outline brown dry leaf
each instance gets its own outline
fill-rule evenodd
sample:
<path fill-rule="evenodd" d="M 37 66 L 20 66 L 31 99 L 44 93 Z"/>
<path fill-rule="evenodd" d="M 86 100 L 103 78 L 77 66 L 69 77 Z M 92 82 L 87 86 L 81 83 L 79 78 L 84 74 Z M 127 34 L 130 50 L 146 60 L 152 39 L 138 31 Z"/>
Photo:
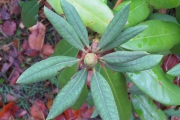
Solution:
<path fill-rule="evenodd" d="M 43 56 L 48 57 L 54 52 L 54 50 L 52 46 L 48 44 L 44 44 L 42 50 L 42 52 L 41 52 Z"/>
<path fill-rule="evenodd" d="M 20 0 L 10 0 L 10 6 L 11 14 L 19 15 L 21 12 L 21 8 L 19 4 Z"/>
<path fill-rule="evenodd" d="M 47 109 L 44 104 L 44 102 L 40 100 L 36 100 L 35 102 L 34 100 L 34 103 L 32 107 L 30 108 L 30 112 L 31 116 L 37 119 L 38 120 L 44 120 L 45 118 L 45 114 L 46 116 Z"/>
<path fill-rule="evenodd" d="M 2 29 L 4 33 L 8 36 L 10 36 L 14 35 L 14 34 L 16 30 L 16 23 L 15 22 L 10 20 L 11 21 L 5 21 L 2 26 Z"/>
<path fill-rule="evenodd" d="M 40 51 L 41 50 L 43 46 L 44 40 L 46 29 L 46 28 L 41 22 L 37 22 L 37 24 L 30 28 L 28 29 L 32 32 L 31 33 L 29 36 L 28 41 L 30 48 L 35 50 Z"/>

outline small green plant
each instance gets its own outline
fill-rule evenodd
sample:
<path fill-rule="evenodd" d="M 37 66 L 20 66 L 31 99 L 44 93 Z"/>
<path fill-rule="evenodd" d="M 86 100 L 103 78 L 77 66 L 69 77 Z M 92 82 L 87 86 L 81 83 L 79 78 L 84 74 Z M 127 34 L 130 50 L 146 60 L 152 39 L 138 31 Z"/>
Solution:
<path fill-rule="evenodd" d="M 80 17 L 73 6 L 64 0 L 61 0 L 61 6 L 65 14 L 66 20 L 45 7 L 44 6 L 44 11 L 46 16 L 61 36 L 70 44 L 75 48 L 82 51 L 84 53 L 80 59 L 72 57 L 64 56 L 59 56 L 51 57 L 35 64 L 24 72 L 18 79 L 17 83 L 26 84 L 40 81 L 45 80 L 57 75 L 64 68 L 73 66 L 73 65 L 82 63 L 86 66 L 78 71 L 67 84 L 61 90 L 56 97 L 54 101 L 48 116 L 46 119 L 49 120 L 54 118 L 65 110 L 73 105 L 76 101 L 80 95 L 86 82 L 88 71 L 91 70 L 93 71 L 90 88 L 91 90 L 94 103 L 99 113 L 103 120 L 119 120 L 120 118 L 117 106 L 117 104 L 110 86 L 103 76 L 99 73 L 101 68 L 107 68 L 117 72 L 137 72 L 149 69 L 155 66 L 159 63 L 162 58 L 162 55 L 152 55 L 146 52 L 142 51 L 117 51 L 107 54 L 103 55 L 107 51 L 115 48 L 126 42 L 130 39 L 134 37 L 141 32 L 146 29 L 147 25 L 140 25 L 124 29 L 125 24 L 126 26 L 130 6 L 130 2 L 124 5 L 116 14 L 112 20 L 109 24 L 99 40 L 97 39 L 93 41 L 91 45 L 89 45 L 88 33 Z"/>

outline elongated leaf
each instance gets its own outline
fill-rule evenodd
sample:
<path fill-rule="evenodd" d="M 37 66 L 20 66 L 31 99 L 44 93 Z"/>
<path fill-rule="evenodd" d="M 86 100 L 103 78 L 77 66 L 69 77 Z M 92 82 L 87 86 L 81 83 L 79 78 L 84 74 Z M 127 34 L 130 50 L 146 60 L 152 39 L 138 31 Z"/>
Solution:
<path fill-rule="evenodd" d="M 72 5 L 67 2 L 65 1 L 67 0 L 61 0 L 61 5 L 64 12 L 66 16 L 68 22 L 74 29 L 82 42 L 82 43 L 88 47 L 89 46 L 89 42 L 88 35 L 87 31 L 79 15 L 76 10 Z"/>
<path fill-rule="evenodd" d="M 109 44 L 100 51 L 105 51 L 115 48 L 128 41 L 140 33 L 147 28 L 147 25 L 139 25 L 137 26 L 131 27 L 124 30 L 111 44 Z"/>
<path fill-rule="evenodd" d="M 60 40 L 62 41 L 59 41 L 52 56 L 58 56 L 63 55 L 76 57 L 78 53 L 78 50 L 73 47 L 68 43 L 64 40 Z M 78 68 L 78 65 L 77 64 L 71 67 L 67 68 L 66 68 L 61 72 L 60 73 L 58 77 L 58 81 L 61 88 L 65 86 L 73 75 L 77 72 Z M 75 109 L 79 109 L 82 105 L 86 99 L 88 94 L 88 91 L 86 86 L 85 85 L 77 101 L 76 102 L 71 108 Z"/>
<path fill-rule="evenodd" d="M 106 55 L 101 58 L 102 59 L 106 62 L 111 63 L 122 63 L 131 61 L 142 57 L 148 54 L 147 52 L 139 51 L 133 51 L 135 52 L 129 51 L 116 51 L 118 52 L 114 52 Z"/>
<path fill-rule="evenodd" d="M 180 5 L 180 0 L 172 0 L 174 1 L 170 0 L 158 0 L 160 1 L 154 0 L 146 0 L 147 2 L 153 6 L 154 6 L 155 9 L 165 9 L 172 8 L 176 7 Z"/>
<path fill-rule="evenodd" d="M 116 105 L 118 109 L 119 116 L 121 120 L 129 120 L 131 115 L 131 104 L 128 98 L 128 94 L 126 85 L 126 81 L 124 75 L 120 73 L 114 72 L 110 70 L 109 70 L 105 67 L 103 68 L 102 68 L 100 73 L 102 74 L 107 81 L 110 86 L 113 93 L 114 98 L 116 103 Z"/>
<path fill-rule="evenodd" d="M 161 55 L 147 55 L 143 57 L 129 62 L 118 64 L 112 64 L 105 62 L 105 66 L 112 70 L 120 72 L 135 72 L 145 70 L 150 69 L 158 64 L 161 60 L 163 56 Z"/>
<path fill-rule="evenodd" d="M 179 24 L 180 22 L 180 7 L 179 5 L 176 9 L 176 13 L 175 11 L 176 15 L 175 16 L 177 21 L 178 21 Z"/>
<path fill-rule="evenodd" d="M 84 69 L 80 71 L 79 71 L 71 81 L 69 81 L 67 85 L 59 92 L 54 101 L 47 118 L 46 119 L 46 120 L 50 120 L 54 118 L 58 115 L 62 113 L 65 110 L 74 104 L 78 98 L 81 93 L 82 90 L 85 84 L 87 76 L 87 71 L 88 70 Z"/>
<path fill-rule="evenodd" d="M 131 1 L 130 9 L 128 19 L 128 25 L 127 23 L 125 27 L 127 27 L 125 28 L 136 25 L 140 23 L 146 19 L 149 15 L 151 12 L 151 8 L 148 3 L 144 0 L 126 0 L 124 1 L 120 4 L 119 4 L 117 8 L 113 9 L 116 11 L 119 11 L 127 2 Z"/>
<path fill-rule="evenodd" d="M 160 67 L 159 65 L 152 69 L 139 72 L 133 73 L 127 73 L 127 75 L 134 83 L 138 88 L 153 99 L 163 104 L 168 105 L 180 105 L 180 88 L 174 84 L 169 80 L 166 77 L 163 71 Z"/>
<path fill-rule="evenodd" d="M 141 119 L 142 120 L 165 120 L 166 118 L 166 117 L 162 110 L 157 108 L 157 107 L 153 102 L 152 100 L 142 95 L 132 95 L 131 98 L 132 96 L 132 100 L 133 106 L 136 112 Z"/>
<path fill-rule="evenodd" d="M 74 47 L 80 50 L 84 51 L 84 49 L 83 45 L 80 40 L 78 36 L 75 31 L 70 24 L 61 17 L 47 8 L 48 7 L 44 7 L 44 11 L 46 16 L 51 23 L 60 35 L 70 44 Z"/>
<path fill-rule="evenodd" d="M 24 26 L 29 28 L 30 27 L 31 27 L 37 23 L 38 18 L 38 14 L 39 4 L 37 0 L 31 0 L 33 1 L 28 1 L 23 3 L 22 8 L 21 16 L 22 20 Z"/>
<path fill-rule="evenodd" d="M 94 71 L 91 81 L 91 86 L 92 94 L 95 105 L 97 108 L 97 109 L 103 120 L 119 120 L 118 112 L 114 98 L 113 94 L 110 87 L 108 83 L 103 77 L 102 75 L 101 77 L 101 74 L 95 71 Z"/>
<path fill-rule="evenodd" d="M 167 115 L 170 116 L 180 117 L 180 108 L 176 110 L 171 108 L 167 110 L 162 111 Z"/>
<path fill-rule="evenodd" d="M 180 26 L 175 23 L 170 22 L 166 21 L 156 20 L 150 20 L 143 23 L 144 24 L 149 26 L 141 33 L 127 42 L 120 46 L 126 49 L 139 51 L 156 52 L 165 51 L 170 49 L 175 45 L 179 43 L 180 43 L 180 39 L 179 41 L 180 35 Z"/>
<path fill-rule="evenodd" d="M 98 49 L 102 49 L 100 48 L 104 47 L 117 37 L 122 30 L 123 30 L 125 25 L 127 21 L 128 15 L 130 4 L 131 3 L 128 3 L 122 7 L 121 10 L 119 10 L 108 26 L 102 36 L 98 45 Z"/>
<path fill-rule="evenodd" d="M 100 0 L 88 0 L 90 1 L 84 0 L 67 0 L 67 2 L 68 2 L 74 6 L 81 18 L 86 27 L 87 27 L 92 30 L 99 33 L 100 34 L 102 34 L 106 28 L 113 17 L 114 17 L 112 12 L 110 8 Z M 60 1 L 61 0 L 47 0 L 48 2 L 54 9 L 58 14 L 62 14 L 63 12 L 61 8 Z M 98 8 L 98 10 L 95 10 L 95 8 Z"/>
<path fill-rule="evenodd" d="M 180 64 L 178 64 L 175 66 L 167 72 L 169 75 L 176 76 L 180 76 Z"/>
<path fill-rule="evenodd" d="M 45 80 L 49 78 L 53 77 L 59 73 L 57 72 L 61 72 L 59 71 L 66 67 L 70 67 L 79 61 L 78 60 L 78 59 L 73 57 L 61 56 L 54 56 L 56 57 L 51 57 L 47 59 L 41 61 L 35 64 L 28 69 L 24 72 L 23 73 L 19 78 L 17 81 L 17 83 L 22 83 L 26 84 L 40 81 Z"/>
<path fill-rule="evenodd" d="M 177 24 L 178 24 L 178 23 L 175 17 L 172 16 L 167 14 L 157 13 L 153 13 L 149 15 L 148 19 L 151 20 L 160 20 L 173 22 Z M 179 25 L 180 25 L 180 24 L 179 23 Z"/>

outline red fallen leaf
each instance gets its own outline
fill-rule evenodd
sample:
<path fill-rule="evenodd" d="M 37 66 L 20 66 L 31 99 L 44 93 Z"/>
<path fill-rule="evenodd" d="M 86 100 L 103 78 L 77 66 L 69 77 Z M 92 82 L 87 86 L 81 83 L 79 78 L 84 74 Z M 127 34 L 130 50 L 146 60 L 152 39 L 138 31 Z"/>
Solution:
<path fill-rule="evenodd" d="M 6 20 L 10 19 L 10 15 L 9 14 L 4 7 L 4 5 L 0 10 L 0 20 Z"/>
<path fill-rule="evenodd" d="M 54 51 L 54 50 L 52 46 L 48 44 L 44 44 L 42 49 L 41 54 L 44 55 L 42 56 L 46 58 L 50 56 Z"/>
<path fill-rule="evenodd" d="M 16 23 L 13 21 L 5 21 L 3 24 L 2 29 L 4 33 L 8 36 L 10 36 L 14 35 L 14 34 L 16 30 Z"/>
<path fill-rule="evenodd" d="M 20 0 L 10 0 L 10 8 L 11 14 L 19 15 L 21 12 L 21 8 L 19 4 Z"/>
<path fill-rule="evenodd" d="M 31 32 L 30 36 L 29 34 L 28 42 L 31 49 L 39 51 L 42 49 L 44 41 L 45 31 L 46 33 L 46 28 L 41 22 L 37 22 L 37 24 L 30 28 L 29 29 Z"/>
<path fill-rule="evenodd" d="M 36 100 L 35 102 L 34 100 L 34 103 L 32 107 L 30 108 L 30 112 L 31 116 L 37 119 L 38 120 L 44 120 L 45 118 L 46 113 L 47 115 L 47 109 L 44 104 L 44 102 L 40 100 Z"/>
<path fill-rule="evenodd" d="M 18 111 L 19 107 L 14 104 L 13 102 L 9 102 L 9 103 L 5 105 L 0 113 L 0 119 L 3 120 L 8 120 L 9 117 L 14 116 L 17 111 Z"/>
<path fill-rule="evenodd" d="M 18 99 L 17 98 L 10 94 L 7 94 L 6 97 L 7 102 L 14 102 Z"/>
<path fill-rule="evenodd" d="M 67 120 L 75 120 L 73 119 L 77 118 L 73 112 L 74 111 L 70 108 L 69 108 L 65 111 L 64 112 L 65 116 Z"/>
<path fill-rule="evenodd" d="M 65 114 L 62 114 L 53 119 L 56 120 L 66 120 L 65 116 L 63 115 Z"/>
<path fill-rule="evenodd" d="M 83 104 L 83 106 L 79 109 L 81 110 L 81 114 L 82 118 L 90 118 L 90 117 L 92 114 L 94 110 L 94 107 L 92 107 L 88 108 L 87 104 Z"/>
<path fill-rule="evenodd" d="M 164 57 L 162 65 L 162 67 L 164 71 L 165 72 L 169 70 L 177 64 L 179 63 L 179 61 L 177 57 L 175 55 L 171 54 L 169 55 L 165 57 Z"/>
<path fill-rule="evenodd" d="M 10 85 L 14 85 L 19 77 L 21 72 L 20 71 L 16 69 L 12 74 L 12 75 L 9 80 Z"/>

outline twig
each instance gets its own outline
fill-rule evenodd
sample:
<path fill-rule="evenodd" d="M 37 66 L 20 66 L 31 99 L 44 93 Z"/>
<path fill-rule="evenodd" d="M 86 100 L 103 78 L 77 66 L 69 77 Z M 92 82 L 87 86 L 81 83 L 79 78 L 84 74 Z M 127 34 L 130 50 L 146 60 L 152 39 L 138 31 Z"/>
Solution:
<path fill-rule="evenodd" d="M 115 9 L 122 1 L 123 0 L 118 0 L 115 5 L 113 9 Z"/>

